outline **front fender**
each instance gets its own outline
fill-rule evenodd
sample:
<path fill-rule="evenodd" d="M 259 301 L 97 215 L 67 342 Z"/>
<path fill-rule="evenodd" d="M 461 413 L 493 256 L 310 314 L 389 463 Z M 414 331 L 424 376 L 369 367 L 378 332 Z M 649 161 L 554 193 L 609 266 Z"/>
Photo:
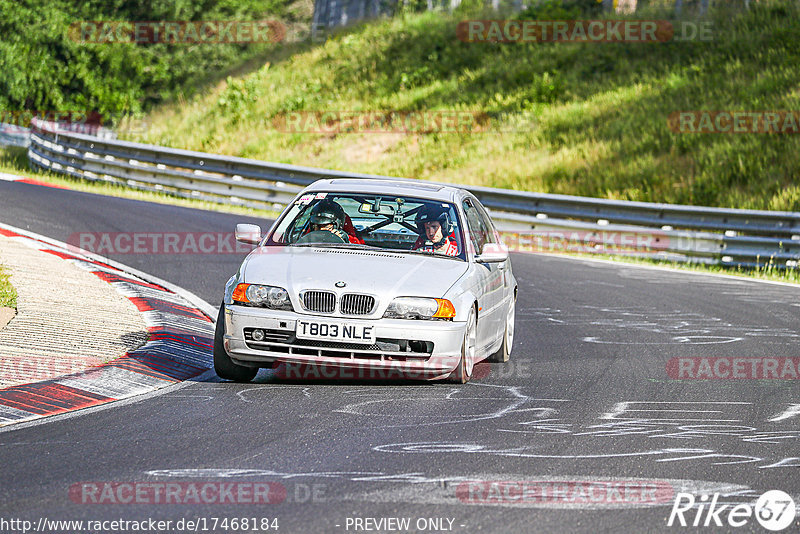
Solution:
<path fill-rule="evenodd" d="M 479 282 L 475 273 L 474 268 L 470 268 L 455 284 L 449 288 L 444 297 L 452 302 L 456 310 L 455 322 L 466 322 L 468 318 L 470 309 L 478 299 L 479 287 Z"/>
<path fill-rule="evenodd" d="M 235 288 L 239 282 L 239 273 L 235 274 L 227 281 L 225 286 L 224 303 L 230 305 L 233 303 L 232 298 L 232 294 Z"/>
<path fill-rule="evenodd" d="M 474 286 L 462 286 L 459 288 L 455 287 L 446 293 L 445 297 L 453 303 L 457 314 L 453 320 L 457 322 L 466 322 L 468 318 L 470 309 L 478 299 L 478 295 Z"/>

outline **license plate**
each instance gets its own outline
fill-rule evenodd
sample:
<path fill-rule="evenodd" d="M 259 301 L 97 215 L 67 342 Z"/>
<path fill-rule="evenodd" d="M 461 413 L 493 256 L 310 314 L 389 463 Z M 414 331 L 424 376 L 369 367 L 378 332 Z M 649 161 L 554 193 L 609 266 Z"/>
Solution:
<path fill-rule="evenodd" d="M 296 338 L 305 339 L 358 343 L 373 344 L 375 340 L 374 327 L 370 325 L 349 324 L 334 322 L 298 320 L 296 326 Z"/>

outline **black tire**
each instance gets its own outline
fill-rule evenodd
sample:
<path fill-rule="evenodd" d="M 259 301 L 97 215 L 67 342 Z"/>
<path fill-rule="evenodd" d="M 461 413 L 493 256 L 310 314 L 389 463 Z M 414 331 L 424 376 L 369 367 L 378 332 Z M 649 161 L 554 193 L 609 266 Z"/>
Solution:
<path fill-rule="evenodd" d="M 475 313 L 473 308 L 468 319 L 461 351 L 461 357 L 458 365 L 454 371 L 448 376 L 446 380 L 451 383 L 465 384 L 471 379 L 471 372 L 467 370 L 467 357 L 469 338 L 476 328 Z"/>
<path fill-rule="evenodd" d="M 510 356 L 513 345 L 514 326 L 515 316 L 515 299 L 511 306 L 513 306 L 507 315 L 502 344 L 497 351 L 487 358 L 487 361 L 494 363 L 504 363 L 509 361 Z"/>
<path fill-rule="evenodd" d="M 214 367 L 216 374 L 221 378 L 237 382 L 249 382 L 255 377 L 258 372 L 258 368 L 245 367 L 234 363 L 230 358 L 224 348 L 223 340 L 224 332 L 224 302 L 220 307 L 215 330 L 213 355 Z"/>

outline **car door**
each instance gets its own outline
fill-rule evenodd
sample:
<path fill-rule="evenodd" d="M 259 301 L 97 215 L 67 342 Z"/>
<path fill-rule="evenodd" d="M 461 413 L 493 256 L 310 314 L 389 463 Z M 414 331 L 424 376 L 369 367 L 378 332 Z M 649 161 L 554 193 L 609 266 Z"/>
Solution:
<path fill-rule="evenodd" d="M 478 295 L 478 350 L 483 353 L 493 345 L 502 331 L 503 325 L 501 321 L 504 317 L 503 298 L 505 266 L 500 263 L 475 263 L 479 282 Z M 462 203 L 469 235 L 469 244 L 474 251 L 475 256 L 479 255 L 486 243 L 495 243 L 497 238 L 491 223 L 481 210 L 476 200 L 465 198 Z"/>
<path fill-rule="evenodd" d="M 509 256 L 505 261 L 494 264 L 502 272 L 503 280 L 503 285 L 500 298 L 502 304 L 498 310 L 499 314 L 498 318 L 500 331 L 501 335 L 504 330 L 508 307 L 512 305 L 514 288 L 513 287 L 511 261 Z M 485 224 L 490 231 L 490 242 L 503 245 L 502 240 L 486 210 L 480 202 L 476 202 L 476 206 Z"/>

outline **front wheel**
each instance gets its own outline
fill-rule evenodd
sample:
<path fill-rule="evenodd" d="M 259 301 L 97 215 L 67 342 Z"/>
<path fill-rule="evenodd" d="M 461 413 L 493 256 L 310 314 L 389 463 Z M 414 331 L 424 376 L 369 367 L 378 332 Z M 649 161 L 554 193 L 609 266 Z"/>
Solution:
<path fill-rule="evenodd" d="M 461 358 L 458 365 L 448 378 L 449 382 L 464 384 L 470 380 L 475 359 L 476 335 L 476 326 L 475 311 L 473 306 L 470 312 L 466 325 L 464 338 L 461 351 Z"/>
<path fill-rule="evenodd" d="M 249 367 L 241 366 L 233 362 L 225 350 L 223 342 L 225 313 L 225 307 L 223 302 L 220 307 L 215 330 L 213 354 L 214 368 L 217 375 L 221 378 L 237 382 L 250 382 L 256 375 L 259 369 Z"/>

